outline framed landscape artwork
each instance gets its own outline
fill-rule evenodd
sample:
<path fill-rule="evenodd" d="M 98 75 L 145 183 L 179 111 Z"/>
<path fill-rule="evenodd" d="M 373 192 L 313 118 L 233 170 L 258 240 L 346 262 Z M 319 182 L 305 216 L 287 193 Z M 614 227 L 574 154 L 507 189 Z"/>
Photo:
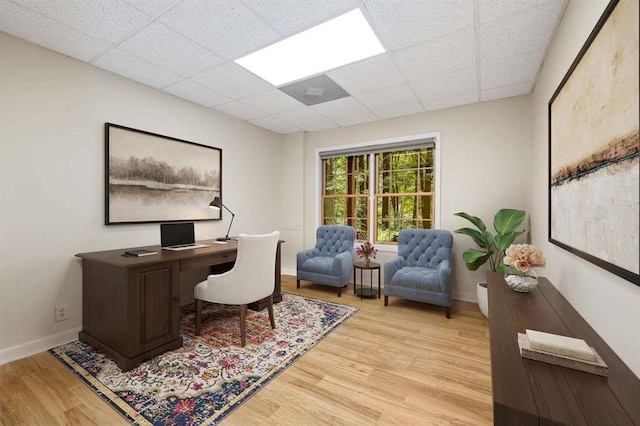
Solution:
<path fill-rule="evenodd" d="M 110 123 L 105 123 L 105 225 L 120 224 L 183 221 L 220 220 L 222 211 L 208 208 L 209 204 L 216 196 L 221 196 L 221 183 L 222 149 L 215 148 L 166 136 L 138 130 Z"/>
<path fill-rule="evenodd" d="M 639 170 L 639 50 L 638 0 L 615 0 L 610 3 L 549 102 L 549 241 L 635 284 L 640 286 L 639 269 L 639 222 L 640 218 L 639 203 L 640 183 Z"/>

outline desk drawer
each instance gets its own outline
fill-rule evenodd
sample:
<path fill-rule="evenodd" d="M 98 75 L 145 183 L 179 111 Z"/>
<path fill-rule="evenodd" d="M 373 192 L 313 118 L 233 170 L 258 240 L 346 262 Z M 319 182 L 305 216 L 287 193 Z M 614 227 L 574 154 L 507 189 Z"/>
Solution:
<path fill-rule="evenodd" d="M 234 251 L 229 251 L 231 252 L 215 253 L 180 260 L 180 271 L 184 271 L 204 268 L 209 266 L 235 262 L 237 253 Z"/>

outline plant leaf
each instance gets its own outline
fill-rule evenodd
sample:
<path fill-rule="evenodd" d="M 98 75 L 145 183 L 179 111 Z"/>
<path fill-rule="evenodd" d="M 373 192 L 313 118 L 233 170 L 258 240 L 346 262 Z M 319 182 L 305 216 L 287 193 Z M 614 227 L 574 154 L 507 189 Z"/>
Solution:
<path fill-rule="evenodd" d="M 486 230 L 486 226 L 483 221 L 479 218 L 468 214 L 463 212 L 459 212 L 454 214 L 455 215 L 463 218 L 466 219 L 475 225 L 481 232 L 485 232 Z"/>
<path fill-rule="evenodd" d="M 453 232 L 461 234 L 466 235 L 472 238 L 477 245 L 482 248 L 486 248 L 490 247 L 493 242 L 492 238 L 487 244 L 486 234 L 489 233 L 483 233 L 477 230 L 470 228 L 462 228 Z M 492 236 L 489 234 L 490 238 Z"/>
<path fill-rule="evenodd" d="M 484 252 L 471 248 L 466 250 L 463 254 L 463 259 L 468 269 L 472 271 L 476 270 L 488 260 L 492 253 L 490 252 Z"/>
<path fill-rule="evenodd" d="M 502 235 L 497 234 L 494 238 L 494 243 L 496 248 L 503 254 L 507 248 L 512 244 L 516 237 L 525 231 L 519 231 L 508 234 Z"/>
<path fill-rule="evenodd" d="M 497 233 L 501 235 L 511 234 L 516 231 L 518 227 L 522 224 L 526 215 L 524 211 L 520 210 L 510 209 L 501 209 L 495 214 L 494 219 L 494 227 Z"/>

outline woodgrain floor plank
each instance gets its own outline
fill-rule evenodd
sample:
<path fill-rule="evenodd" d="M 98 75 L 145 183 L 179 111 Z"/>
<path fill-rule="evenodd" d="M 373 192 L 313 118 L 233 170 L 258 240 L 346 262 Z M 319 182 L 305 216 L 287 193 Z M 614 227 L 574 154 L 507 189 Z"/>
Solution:
<path fill-rule="evenodd" d="M 301 289 L 296 289 L 295 277 L 283 276 L 282 291 L 359 307 L 358 312 L 226 418 L 223 424 L 236 425 L 366 425 L 371 424 L 408 425 L 492 425 L 492 403 L 488 325 L 475 304 L 455 301 L 450 321 L 445 318 L 443 308 L 390 297 L 390 305 L 384 308 L 382 299 L 360 299 L 352 293 L 351 286 L 338 298 L 333 288 L 303 282 Z M 128 422 L 50 355 L 46 352 L 0 366 L 0 425 L 120 425 Z"/>

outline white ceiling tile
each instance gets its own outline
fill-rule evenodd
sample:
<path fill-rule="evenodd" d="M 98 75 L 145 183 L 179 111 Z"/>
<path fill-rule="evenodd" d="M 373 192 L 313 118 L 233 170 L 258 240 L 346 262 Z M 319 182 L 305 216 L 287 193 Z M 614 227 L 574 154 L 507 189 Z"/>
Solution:
<path fill-rule="evenodd" d="M 529 81 L 525 82 L 521 82 L 516 84 L 484 90 L 481 91 L 481 101 L 488 101 L 497 99 L 510 97 L 522 95 L 530 93 L 531 89 L 532 89 L 533 81 Z"/>
<path fill-rule="evenodd" d="M 249 122 L 256 125 L 278 133 L 285 134 L 293 133 L 301 131 L 301 129 L 297 127 L 291 125 L 275 117 L 264 117 L 251 120 Z"/>
<path fill-rule="evenodd" d="M 466 29 L 454 34 L 400 51 L 393 54 L 399 66 L 409 81 L 413 81 L 435 76 L 470 67 L 476 65 L 475 36 L 473 29 Z"/>
<path fill-rule="evenodd" d="M 188 77 L 209 68 L 216 66 L 225 60 L 180 34 L 158 22 L 154 22 L 119 45 L 119 49 L 127 52 L 132 55 L 184 77 Z"/>
<path fill-rule="evenodd" d="M 506 17 L 490 20 L 480 24 L 479 32 L 480 44 L 480 61 L 484 63 L 539 50 L 545 50 L 550 40 L 564 7 L 563 2 L 550 2 L 523 12 L 512 14 Z"/>
<path fill-rule="evenodd" d="M 10 34 L 71 57 L 84 61 L 89 61 L 98 56 L 108 48 L 108 44 L 81 33 L 74 29 L 47 18 L 28 9 L 5 0 L 0 0 L 0 30 Z"/>
<path fill-rule="evenodd" d="M 359 62 L 336 69 L 327 73 L 335 82 L 352 95 L 368 92 L 404 83 L 404 78 L 388 54 L 383 54 Z"/>
<path fill-rule="evenodd" d="M 143 61 L 117 49 L 113 49 L 93 62 L 93 65 L 155 88 L 162 88 L 173 84 L 181 80 L 181 77 L 170 72 Z"/>
<path fill-rule="evenodd" d="M 268 91 L 240 99 L 240 102 L 244 104 L 252 107 L 269 114 L 276 114 L 282 112 L 299 108 L 305 105 L 300 102 L 280 91 L 276 89 L 273 89 Z"/>
<path fill-rule="evenodd" d="M 148 15 L 121 0 L 104 1 L 98 0 L 66 0 L 62 2 L 47 0 L 14 0 L 14 2 L 35 10 L 47 17 L 69 26 L 81 32 L 109 43 L 114 43 L 122 41 L 151 22 L 152 18 Z"/>
<path fill-rule="evenodd" d="M 215 106 L 224 103 L 229 102 L 231 99 L 217 92 L 199 85 L 188 80 L 184 80 L 162 90 L 166 92 L 204 106 L 209 107 Z"/>
<path fill-rule="evenodd" d="M 566 3 L 566 0 L 479 0 L 479 16 L 480 22 L 484 22 L 493 19 L 501 18 L 515 13 L 519 13 L 544 4 L 555 3 Z"/>
<path fill-rule="evenodd" d="M 384 46 L 393 50 L 424 42 L 465 28 L 472 27 L 474 23 L 474 8 L 472 1 L 464 0 L 407 0 L 403 1 L 375 0 L 365 0 L 365 6 L 373 21 L 374 28 Z"/>
<path fill-rule="evenodd" d="M 324 103 L 313 105 L 311 108 L 319 113 L 343 126 L 376 120 L 376 116 L 355 99 L 351 97 L 348 97 Z"/>
<path fill-rule="evenodd" d="M 229 62 L 218 67 L 195 76 L 190 79 L 204 86 L 208 87 L 233 98 L 242 98 L 272 89 L 272 85 L 264 81 L 232 62 Z"/>
<path fill-rule="evenodd" d="M 471 92 L 467 93 L 426 102 L 424 104 L 426 110 L 431 111 L 455 107 L 458 106 L 476 103 L 479 101 L 477 92 Z"/>
<path fill-rule="evenodd" d="M 124 0 L 128 3 L 141 10 L 149 15 L 154 17 L 158 17 L 182 1 L 183 0 Z"/>
<path fill-rule="evenodd" d="M 423 111 L 421 106 L 411 89 L 408 85 L 404 84 L 355 96 L 356 99 L 380 118 L 388 118 L 393 116 L 402 115 L 398 112 L 404 112 L 408 114 L 418 113 Z"/>
<path fill-rule="evenodd" d="M 470 68 L 465 70 L 439 76 L 434 78 L 422 80 L 410 83 L 420 101 L 426 106 L 425 103 L 439 99 L 472 92 L 478 90 L 477 83 L 477 68 Z"/>
<path fill-rule="evenodd" d="M 310 124 L 305 126 L 303 126 L 303 130 L 307 131 L 308 132 L 314 132 L 335 128 L 340 126 L 338 124 L 334 122 L 329 120 L 325 120 L 325 121 L 317 123 Z"/>
<path fill-rule="evenodd" d="M 237 101 L 233 101 L 227 103 L 215 106 L 214 108 L 219 111 L 223 112 L 227 114 L 243 120 L 249 120 L 265 116 L 266 114 L 251 107 L 245 105 Z"/>
<path fill-rule="evenodd" d="M 274 42 L 282 38 L 238 0 L 213 1 L 209 0 L 185 0 L 158 19 L 165 24 L 195 41 L 228 59 L 236 59 Z"/>
<path fill-rule="evenodd" d="M 544 51 L 540 50 L 534 52 L 505 59 L 481 65 L 481 89 L 489 89 L 497 87 L 510 85 L 521 82 L 533 80 L 536 76 L 543 57 Z"/>
<path fill-rule="evenodd" d="M 299 127 L 303 127 L 317 123 L 325 122 L 328 119 L 317 112 L 305 106 L 305 107 L 287 111 L 281 113 L 275 114 L 275 118 L 276 117 L 282 120 L 291 124 Z"/>
<path fill-rule="evenodd" d="M 276 1 L 270 0 L 243 0 L 244 4 L 261 17 L 276 31 L 281 35 L 285 36 L 289 36 L 307 29 L 354 9 L 360 5 L 361 0 L 280 0 Z"/>

